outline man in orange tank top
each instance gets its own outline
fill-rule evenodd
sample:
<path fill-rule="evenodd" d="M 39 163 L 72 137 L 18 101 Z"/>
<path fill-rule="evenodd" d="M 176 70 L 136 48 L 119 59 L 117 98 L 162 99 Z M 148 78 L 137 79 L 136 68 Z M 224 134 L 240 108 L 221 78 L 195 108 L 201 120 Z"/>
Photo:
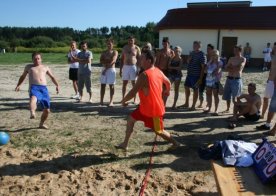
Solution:
<path fill-rule="evenodd" d="M 173 145 L 169 149 L 173 149 L 179 146 L 179 143 L 173 139 L 169 132 L 164 130 L 163 121 L 163 116 L 165 112 L 165 108 L 164 103 L 162 97 L 163 97 L 162 92 L 168 96 L 170 92 L 171 85 L 169 80 L 159 69 L 154 66 L 155 58 L 153 52 L 146 50 L 141 57 L 141 66 L 145 71 L 139 75 L 138 79 L 135 85 L 123 99 L 121 103 L 125 106 L 127 105 L 127 101 L 131 100 L 137 92 L 139 93 L 140 103 L 137 109 L 132 112 L 128 118 L 127 122 L 126 133 L 124 141 L 116 147 L 126 150 L 128 145 L 129 140 L 133 132 L 133 128 L 136 121 L 143 121 L 146 127 L 151 128 L 154 132 L 165 140 L 170 141 Z M 163 85 L 167 88 L 163 91 Z"/>

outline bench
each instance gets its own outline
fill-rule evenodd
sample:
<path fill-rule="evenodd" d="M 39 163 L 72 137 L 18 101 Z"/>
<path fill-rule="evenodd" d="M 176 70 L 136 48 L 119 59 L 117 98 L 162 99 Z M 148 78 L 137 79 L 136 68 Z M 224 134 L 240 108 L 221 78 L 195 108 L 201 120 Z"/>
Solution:
<path fill-rule="evenodd" d="M 212 161 L 212 167 L 214 174 L 219 194 L 223 196 L 236 196 L 263 195 L 276 195 L 276 184 L 274 183 L 264 185 L 255 173 L 253 168 L 251 167 L 246 168 L 234 167 L 225 167 L 221 161 Z"/>

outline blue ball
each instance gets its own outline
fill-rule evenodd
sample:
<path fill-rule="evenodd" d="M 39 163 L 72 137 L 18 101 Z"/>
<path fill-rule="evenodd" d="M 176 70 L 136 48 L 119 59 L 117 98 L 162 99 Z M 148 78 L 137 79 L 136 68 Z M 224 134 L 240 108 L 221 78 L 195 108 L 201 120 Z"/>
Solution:
<path fill-rule="evenodd" d="M 4 132 L 0 132 L 0 146 L 3 145 L 7 144 L 9 142 L 10 138 L 9 134 L 8 134 Z"/>

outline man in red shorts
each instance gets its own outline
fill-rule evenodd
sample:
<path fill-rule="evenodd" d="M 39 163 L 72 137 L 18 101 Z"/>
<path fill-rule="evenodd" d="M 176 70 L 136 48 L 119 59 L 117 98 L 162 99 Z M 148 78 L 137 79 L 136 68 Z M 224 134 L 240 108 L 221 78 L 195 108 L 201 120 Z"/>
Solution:
<path fill-rule="evenodd" d="M 122 149 L 127 150 L 128 143 L 131 136 L 133 132 L 133 128 L 136 121 L 143 121 L 146 127 L 150 128 L 159 136 L 173 144 L 170 148 L 173 149 L 179 146 L 179 143 L 173 139 L 169 132 L 164 130 L 163 120 L 163 116 L 165 111 L 164 103 L 162 97 L 162 92 L 168 96 L 170 92 L 171 85 L 169 80 L 159 69 L 154 66 L 155 58 L 153 52 L 146 50 L 141 57 L 141 66 L 145 71 L 139 75 L 136 83 L 127 95 L 123 98 L 122 103 L 124 106 L 127 105 L 127 101 L 131 100 L 137 92 L 139 93 L 140 103 L 137 109 L 132 112 L 128 118 L 127 122 L 126 133 L 124 141 L 116 147 Z M 163 85 L 165 86 L 165 90 L 163 92 Z"/>

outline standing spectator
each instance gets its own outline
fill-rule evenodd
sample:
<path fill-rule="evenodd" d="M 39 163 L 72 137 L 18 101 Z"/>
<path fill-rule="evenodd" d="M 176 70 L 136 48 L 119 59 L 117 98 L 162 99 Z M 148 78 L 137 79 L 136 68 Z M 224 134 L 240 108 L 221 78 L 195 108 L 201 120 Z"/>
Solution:
<path fill-rule="evenodd" d="M 89 95 L 89 103 L 92 103 L 92 99 L 91 80 L 91 70 L 92 70 L 91 66 L 93 58 L 93 56 L 92 52 L 88 50 L 87 42 L 81 42 L 81 47 L 82 51 L 78 53 L 77 57 L 75 57 L 72 53 L 72 57 L 75 61 L 79 62 L 78 77 L 78 88 L 80 97 L 79 102 L 82 102 L 83 100 L 83 92 L 84 84 Z"/>
<path fill-rule="evenodd" d="M 79 99 L 78 86 L 78 82 L 77 84 L 78 78 L 78 74 L 79 62 L 78 62 L 71 56 L 77 56 L 80 51 L 80 50 L 77 49 L 76 42 L 74 41 L 71 42 L 71 47 L 69 52 L 68 55 L 69 73 L 69 79 L 72 80 L 73 86 L 74 92 L 75 90 L 75 95 L 74 95 L 70 98 L 75 99 Z"/>
<path fill-rule="evenodd" d="M 176 46 L 174 50 L 175 55 L 172 59 L 168 67 L 169 71 L 168 75 L 171 83 L 172 85 L 174 82 L 174 101 L 172 107 L 172 109 L 176 109 L 176 103 L 178 99 L 179 93 L 179 88 L 182 76 L 181 68 L 182 66 L 183 61 L 182 60 L 182 56 L 181 58 L 182 51 L 181 47 L 177 46 Z"/>
<path fill-rule="evenodd" d="M 242 53 L 242 47 L 240 46 L 235 46 L 234 49 L 234 54 L 235 56 L 230 58 L 226 66 L 225 65 L 225 69 L 228 73 L 224 89 L 223 99 L 226 100 L 227 104 L 227 108 L 225 112 L 229 112 L 230 109 L 231 97 L 234 104 L 236 102 L 236 98 L 240 96 L 242 92 L 242 72 L 246 62 L 246 59 L 241 55 Z"/>
<path fill-rule="evenodd" d="M 113 45 L 114 43 L 112 39 L 108 39 L 106 42 L 107 46 L 107 50 L 102 53 L 100 58 L 100 62 L 103 66 L 100 79 L 101 85 L 101 90 L 100 105 L 103 105 L 103 101 L 104 97 L 106 84 L 108 84 L 110 89 L 110 101 L 108 105 L 109 106 L 113 106 L 113 98 L 115 89 L 114 88 L 115 83 L 116 79 L 116 72 L 115 65 L 118 55 L 118 51 L 114 50 L 113 49 Z"/>
<path fill-rule="evenodd" d="M 139 47 L 136 45 L 135 44 L 135 39 L 133 36 L 129 36 L 128 39 L 128 44 L 123 47 L 122 52 L 121 58 L 120 75 L 121 76 L 123 81 L 122 92 L 122 97 L 124 98 L 126 93 L 126 89 L 127 87 L 128 81 L 131 81 L 133 87 L 135 84 L 135 83 L 138 71 L 137 68 L 137 63 L 139 66 L 139 59 L 141 55 L 141 51 Z M 134 104 L 135 102 L 136 95 L 134 98 Z"/>
<path fill-rule="evenodd" d="M 166 36 L 162 41 L 163 48 L 156 54 L 156 67 L 157 67 L 163 72 L 166 77 L 168 77 L 168 73 L 169 73 L 168 67 L 170 63 L 172 58 L 175 56 L 174 52 L 170 47 L 170 43 L 168 38 Z M 164 95 L 163 98 L 165 106 L 166 106 L 167 96 Z"/>
<path fill-rule="evenodd" d="M 251 55 L 251 51 L 252 51 L 251 47 L 247 41 L 245 48 L 244 46 L 244 53 L 243 54 L 246 59 L 246 66 L 248 66 L 250 62 Z"/>
<path fill-rule="evenodd" d="M 200 103 L 198 107 L 198 108 L 202 108 L 203 107 L 202 104 L 203 106 L 204 97 L 204 93 L 206 86 L 206 80 L 207 72 L 206 65 L 204 65 L 204 73 L 201 85 L 199 87 L 199 99 Z M 214 46 L 212 44 L 208 44 L 207 47 L 207 62 L 211 61 L 210 60 L 211 54 L 212 56 L 212 51 L 214 50 Z"/>
<path fill-rule="evenodd" d="M 268 79 L 264 93 L 263 104 L 262 113 L 261 117 L 264 118 L 269 103 L 269 99 L 273 97 L 275 93 L 276 75 L 276 55 L 273 53 L 272 57 L 271 68 L 269 72 L 269 76 Z M 271 122 L 274 116 L 275 110 L 274 112 L 270 111 L 273 106 L 271 106 L 272 104 L 276 104 L 271 101 L 270 102 L 270 106 L 268 114 L 267 115 L 267 119 L 265 124 L 255 127 L 259 130 L 270 130 L 271 126 Z M 276 45 L 274 45 L 273 50 L 274 52 L 276 49 Z"/>
<path fill-rule="evenodd" d="M 190 110 L 195 110 L 195 106 L 198 99 L 199 89 L 199 87 L 203 80 L 204 73 L 204 69 L 206 62 L 206 58 L 205 54 L 201 51 L 201 42 L 199 41 L 194 41 L 193 44 L 193 51 L 192 51 L 188 60 L 189 61 L 187 67 L 187 74 L 184 86 L 185 86 L 185 95 L 186 101 L 185 99 L 185 104 L 178 107 L 179 108 L 188 108 L 189 106 L 190 89 L 193 89 L 193 102 L 191 107 Z"/>
<path fill-rule="evenodd" d="M 218 111 L 219 97 L 219 93 L 218 95 L 220 81 L 222 74 L 222 70 L 223 64 L 219 57 L 219 51 L 217 50 L 213 50 L 211 53 L 210 60 L 207 64 L 206 68 L 207 72 L 206 83 L 207 106 L 204 111 L 205 113 L 209 113 L 211 109 L 212 105 L 212 95 L 214 96 L 215 108 L 214 115 L 218 116 L 216 115 L 218 115 L 217 109 Z"/>
<path fill-rule="evenodd" d="M 270 47 L 270 43 L 267 43 L 267 47 L 263 50 L 264 58 L 264 60 L 263 71 L 267 71 L 270 63 L 271 63 L 271 57 L 272 49 Z"/>

